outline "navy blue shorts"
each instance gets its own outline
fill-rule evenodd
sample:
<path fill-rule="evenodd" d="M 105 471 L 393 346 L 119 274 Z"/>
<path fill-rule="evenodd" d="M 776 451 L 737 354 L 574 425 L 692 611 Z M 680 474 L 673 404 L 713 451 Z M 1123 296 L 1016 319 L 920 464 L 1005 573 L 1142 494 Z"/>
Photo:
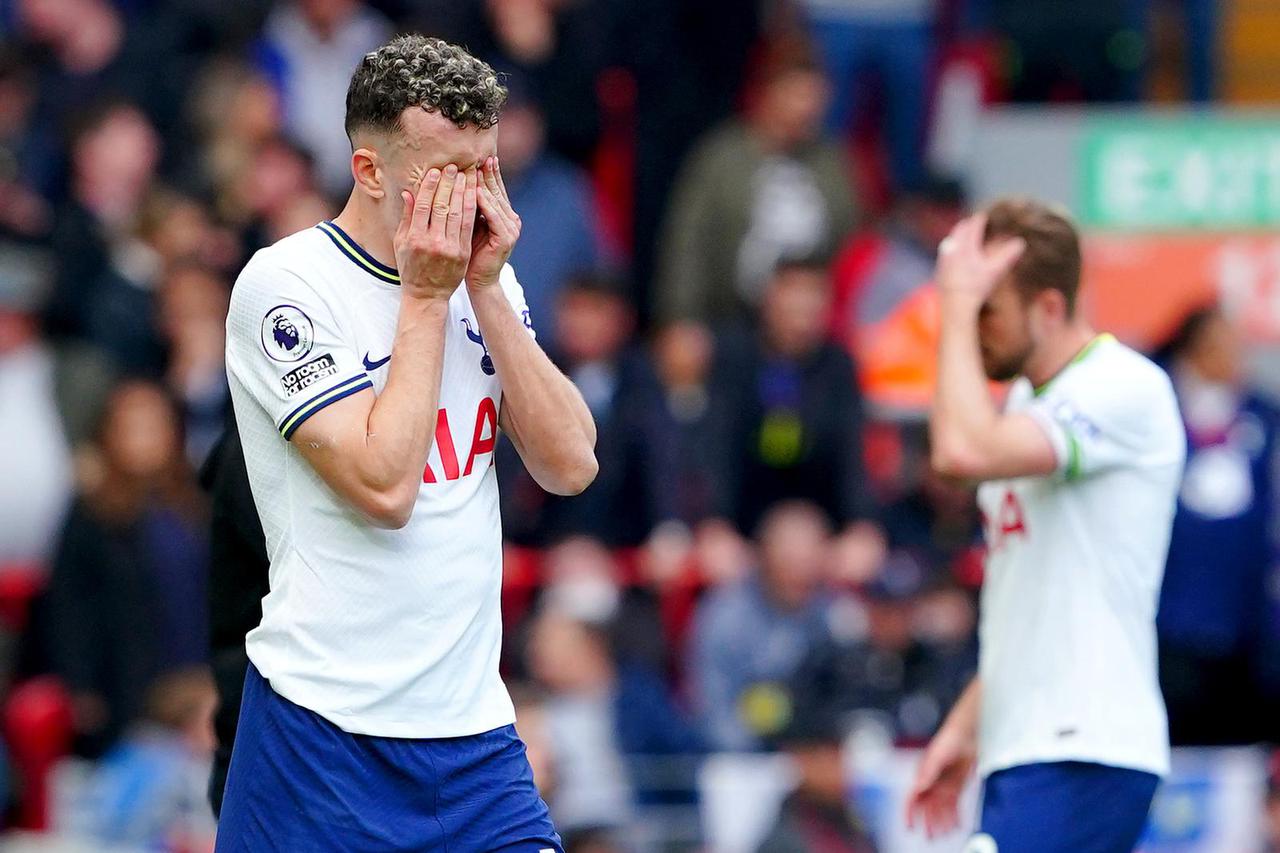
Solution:
<path fill-rule="evenodd" d="M 984 784 L 980 834 L 971 841 L 967 851 L 982 853 L 1132 853 L 1142 835 L 1159 778 L 1151 773 L 1082 762 L 1058 762 L 1026 765 L 999 771 L 989 776 Z"/>
<path fill-rule="evenodd" d="M 450 853 L 563 853 L 561 841 L 534 784 L 524 745 L 512 725 L 469 737 L 430 739 L 385 738 L 347 733 L 320 716 L 277 695 L 257 670 L 250 664 L 215 846 L 218 853 L 315 852 L 446 851 Z"/>

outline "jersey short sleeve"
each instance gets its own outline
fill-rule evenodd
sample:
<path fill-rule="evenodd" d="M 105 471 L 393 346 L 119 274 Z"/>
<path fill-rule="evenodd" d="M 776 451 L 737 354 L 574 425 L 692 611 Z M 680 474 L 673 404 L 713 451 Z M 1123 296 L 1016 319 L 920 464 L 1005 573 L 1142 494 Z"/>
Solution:
<path fill-rule="evenodd" d="M 1051 392 L 1034 400 L 1026 410 L 1044 429 L 1055 451 L 1059 475 L 1069 481 L 1101 472 L 1120 464 L 1131 464 L 1142 448 L 1142 412 L 1146 395 L 1131 388 L 1126 390 L 1121 383 L 1109 386 L 1100 386 L 1088 397 L 1057 395 Z"/>
<path fill-rule="evenodd" d="M 269 415 L 284 438 L 288 440 L 307 419 L 330 404 L 373 386 L 355 347 L 329 303 L 318 295 L 296 272 L 262 261 L 247 266 L 235 283 L 227 323 L 227 370 Z"/>
<path fill-rule="evenodd" d="M 536 339 L 536 332 L 530 310 L 522 287 L 518 281 L 513 268 L 510 264 L 505 264 L 499 278 L 499 282 L 507 299 L 531 336 Z"/>

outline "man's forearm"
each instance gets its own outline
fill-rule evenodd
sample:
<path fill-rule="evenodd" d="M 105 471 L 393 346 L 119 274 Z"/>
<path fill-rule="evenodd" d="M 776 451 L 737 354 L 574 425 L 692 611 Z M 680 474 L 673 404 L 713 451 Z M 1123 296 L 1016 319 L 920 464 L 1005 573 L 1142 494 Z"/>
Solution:
<path fill-rule="evenodd" d="M 959 697 L 945 720 L 942 728 L 970 742 L 977 742 L 981 708 L 981 684 L 979 676 L 975 676 Z"/>
<path fill-rule="evenodd" d="M 930 415 L 930 438 L 935 461 L 953 459 L 971 452 L 973 445 L 992 430 L 999 416 L 988 389 L 981 359 L 977 326 L 977 306 L 966 302 L 968 297 L 942 294 L 942 324 L 938 354 L 937 386 Z"/>
<path fill-rule="evenodd" d="M 365 445 L 364 470 L 371 484 L 389 488 L 418 488 L 434 437 L 443 365 L 445 330 L 448 314 L 448 302 L 442 299 L 424 299 L 404 295 L 402 299 L 387 382 L 369 414 Z"/>
<path fill-rule="evenodd" d="M 500 286 L 472 287 L 470 294 L 479 325 L 503 388 L 503 417 L 511 427 L 525 463 L 540 484 L 557 486 L 554 491 L 581 491 L 594 477 L 596 428 L 591 414 L 579 392 L 542 351 L 515 315 Z"/>

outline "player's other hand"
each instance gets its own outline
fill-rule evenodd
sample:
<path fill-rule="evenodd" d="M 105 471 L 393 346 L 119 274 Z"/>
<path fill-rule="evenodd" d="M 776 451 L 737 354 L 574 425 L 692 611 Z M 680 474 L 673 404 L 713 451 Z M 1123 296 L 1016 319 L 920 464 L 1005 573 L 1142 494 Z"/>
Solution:
<path fill-rule="evenodd" d="M 998 282 L 1006 275 L 1025 250 L 1025 242 L 1021 238 L 1003 239 L 984 245 L 987 217 L 983 212 L 966 218 L 956 225 L 939 246 L 935 282 L 944 296 L 959 296 L 971 298 L 979 306 L 985 301 Z"/>
<path fill-rule="evenodd" d="M 468 286 L 483 287 L 495 284 L 520 235 L 521 219 L 514 211 L 502 178 L 497 156 L 487 158 L 480 168 L 477 201 L 482 218 L 476 225 L 472 239 L 470 265 L 466 274 Z"/>
<path fill-rule="evenodd" d="M 944 726 L 930 743 L 917 770 L 916 777 L 908 797 L 906 809 L 906 821 L 909 829 L 921 825 L 930 839 L 956 829 L 960 823 L 958 806 L 960 797 L 973 771 L 976 761 L 976 750 L 973 741 Z"/>
<path fill-rule="evenodd" d="M 464 278 L 469 260 L 477 207 L 476 198 L 477 175 L 474 167 L 461 173 L 454 164 L 441 169 L 432 169 L 423 177 L 414 191 L 403 190 L 404 211 L 394 237 L 394 248 L 397 266 L 406 295 L 419 298 L 448 299 Z"/>

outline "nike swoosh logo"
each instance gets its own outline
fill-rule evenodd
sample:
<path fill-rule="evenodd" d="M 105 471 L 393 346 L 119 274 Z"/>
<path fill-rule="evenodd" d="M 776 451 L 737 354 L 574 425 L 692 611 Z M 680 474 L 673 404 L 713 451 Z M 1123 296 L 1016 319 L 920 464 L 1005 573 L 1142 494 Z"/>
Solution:
<path fill-rule="evenodd" d="M 367 352 L 363 360 L 364 367 L 368 371 L 372 371 L 378 369 L 389 361 L 392 355 L 389 355 L 373 362 Z"/>

